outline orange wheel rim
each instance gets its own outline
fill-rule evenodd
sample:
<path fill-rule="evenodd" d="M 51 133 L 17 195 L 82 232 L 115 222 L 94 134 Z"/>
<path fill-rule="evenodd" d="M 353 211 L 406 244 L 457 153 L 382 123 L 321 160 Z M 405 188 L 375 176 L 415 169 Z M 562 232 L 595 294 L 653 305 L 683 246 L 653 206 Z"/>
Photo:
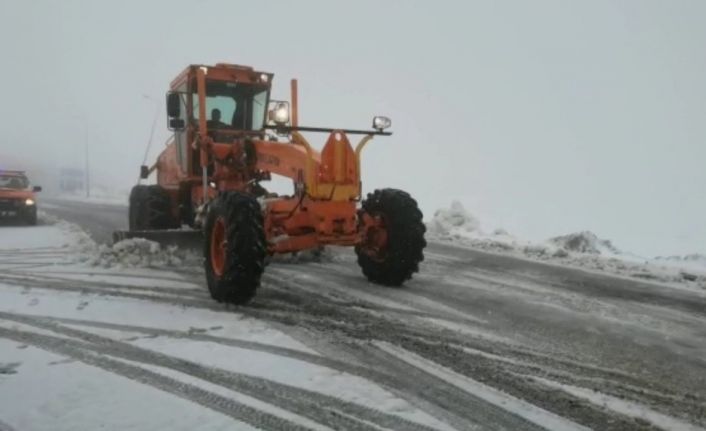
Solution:
<path fill-rule="evenodd" d="M 210 255 L 211 265 L 214 273 L 219 277 L 223 275 L 225 267 L 226 255 L 226 227 L 224 219 L 222 217 L 218 217 L 215 222 L 211 232 Z"/>

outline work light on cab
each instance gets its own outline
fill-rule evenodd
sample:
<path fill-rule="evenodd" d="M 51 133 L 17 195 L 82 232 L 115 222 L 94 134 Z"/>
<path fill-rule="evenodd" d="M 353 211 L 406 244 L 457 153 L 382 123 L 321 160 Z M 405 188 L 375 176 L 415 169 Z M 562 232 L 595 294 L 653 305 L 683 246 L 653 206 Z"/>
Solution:
<path fill-rule="evenodd" d="M 373 128 L 376 130 L 380 131 L 388 128 L 391 127 L 391 122 L 390 118 L 383 116 L 375 116 L 373 119 Z"/>
<path fill-rule="evenodd" d="M 278 125 L 283 126 L 289 123 L 290 117 L 289 104 L 285 102 L 277 102 L 272 112 L 272 120 Z"/>

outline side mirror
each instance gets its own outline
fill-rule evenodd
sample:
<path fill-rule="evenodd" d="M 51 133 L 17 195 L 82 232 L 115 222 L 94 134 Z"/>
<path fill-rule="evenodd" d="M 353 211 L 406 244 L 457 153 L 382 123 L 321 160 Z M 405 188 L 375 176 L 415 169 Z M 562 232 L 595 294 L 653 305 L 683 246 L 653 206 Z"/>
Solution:
<path fill-rule="evenodd" d="M 180 94 L 176 92 L 171 92 L 167 94 L 167 113 L 168 117 L 179 117 L 181 113 L 181 101 Z"/>
<path fill-rule="evenodd" d="M 173 131 L 177 131 L 184 130 L 185 126 L 185 122 L 183 119 L 177 118 L 170 118 L 168 124 L 168 129 Z"/>
<path fill-rule="evenodd" d="M 140 178 L 142 179 L 146 179 L 148 178 L 150 173 L 149 171 L 149 167 L 145 165 L 141 165 L 140 168 Z"/>
<path fill-rule="evenodd" d="M 32 190 L 34 192 L 40 192 L 42 191 L 42 187 L 40 186 L 34 186 Z"/>

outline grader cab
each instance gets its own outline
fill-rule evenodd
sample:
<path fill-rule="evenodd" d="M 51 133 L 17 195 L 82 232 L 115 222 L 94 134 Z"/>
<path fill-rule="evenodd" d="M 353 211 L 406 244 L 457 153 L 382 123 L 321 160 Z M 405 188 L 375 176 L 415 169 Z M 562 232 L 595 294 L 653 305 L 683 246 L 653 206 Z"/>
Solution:
<path fill-rule="evenodd" d="M 375 116 L 372 130 L 354 130 L 298 126 L 297 80 L 291 82 L 291 102 L 270 100 L 273 74 L 238 65 L 217 64 L 213 66 L 190 65 L 172 82 L 166 98 L 168 127 L 174 134 L 154 165 L 141 167 L 141 177 L 146 178 L 156 171 L 157 185 L 136 185 L 130 195 L 129 232 L 116 233 L 116 238 L 139 237 L 166 239 L 195 231 L 203 243 L 204 265 L 210 294 L 218 301 L 243 304 L 254 296 L 264 269 L 266 255 L 295 252 L 330 245 L 354 246 L 363 272 L 371 282 L 387 285 L 400 285 L 416 272 L 423 257 L 425 227 L 416 202 L 408 193 L 393 189 L 376 190 L 361 201 L 361 156 L 363 148 L 375 135 L 389 135 L 390 119 Z M 278 196 L 267 191 L 263 185 L 274 174 L 293 180 L 293 193 L 288 196 Z M 329 135 L 321 150 L 314 149 L 301 132 L 321 132 Z M 354 147 L 348 137 L 363 136 Z"/>

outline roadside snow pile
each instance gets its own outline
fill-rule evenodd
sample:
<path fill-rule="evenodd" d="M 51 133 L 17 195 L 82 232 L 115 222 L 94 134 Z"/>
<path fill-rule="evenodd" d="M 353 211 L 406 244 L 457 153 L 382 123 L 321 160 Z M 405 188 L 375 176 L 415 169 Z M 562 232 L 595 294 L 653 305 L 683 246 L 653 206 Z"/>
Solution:
<path fill-rule="evenodd" d="M 437 210 L 432 220 L 427 223 L 427 239 L 450 242 L 485 251 L 505 254 L 544 262 L 593 270 L 624 276 L 667 283 L 678 283 L 706 290 L 706 256 L 700 255 L 674 256 L 652 259 L 648 259 L 622 252 L 611 241 L 601 238 L 589 231 L 580 232 L 554 237 L 542 242 L 532 242 L 518 239 L 502 229 L 498 229 L 489 234 L 482 230 L 479 220 L 467 211 L 460 202 L 454 201 L 449 208 Z"/>
<path fill-rule="evenodd" d="M 427 225 L 427 237 L 431 239 L 461 243 L 476 248 L 488 251 L 501 252 L 521 253 L 530 256 L 554 256 L 555 254 L 566 255 L 560 248 L 552 244 L 536 244 L 520 240 L 502 229 L 497 229 L 490 233 L 483 232 L 479 220 L 466 210 L 460 202 L 454 201 L 449 209 L 440 209 L 436 211 L 433 218 Z"/>
<path fill-rule="evenodd" d="M 554 244 L 567 251 L 572 252 L 595 254 L 613 254 L 618 255 L 622 253 L 608 240 L 601 239 L 592 232 L 588 231 L 581 232 L 550 238 L 547 242 Z"/>
<path fill-rule="evenodd" d="M 706 256 L 699 254 L 690 254 L 682 256 L 660 256 L 654 259 L 657 261 L 694 264 L 706 267 Z"/>
<path fill-rule="evenodd" d="M 164 248 L 158 243 L 141 238 L 125 239 L 110 246 L 104 245 L 95 246 L 92 250 L 85 250 L 83 261 L 89 265 L 107 268 L 112 267 L 142 268 L 161 267 L 174 267 L 183 265 L 187 261 L 194 264 L 198 264 L 198 259 L 195 254 L 186 251 L 173 246 Z"/>
<path fill-rule="evenodd" d="M 434 217 L 428 226 L 428 230 L 433 233 L 440 236 L 456 237 L 475 232 L 480 232 L 480 222 L 466 210 L 461 203 L 457 201 L 452 201 L 450 209 L 440 209 L 435 212 Z"/>
<path fill-rule="evenodd" d="M 658 257 L 653 260 L 653 263 L 662 267 L 675 269 L 679 270 L 681 276 L 688 280 L 695 281 L 702 277 L 706 277 L 706 256 L 699 254 L 689 254 L 682 256 L 676 256 Z"/>

